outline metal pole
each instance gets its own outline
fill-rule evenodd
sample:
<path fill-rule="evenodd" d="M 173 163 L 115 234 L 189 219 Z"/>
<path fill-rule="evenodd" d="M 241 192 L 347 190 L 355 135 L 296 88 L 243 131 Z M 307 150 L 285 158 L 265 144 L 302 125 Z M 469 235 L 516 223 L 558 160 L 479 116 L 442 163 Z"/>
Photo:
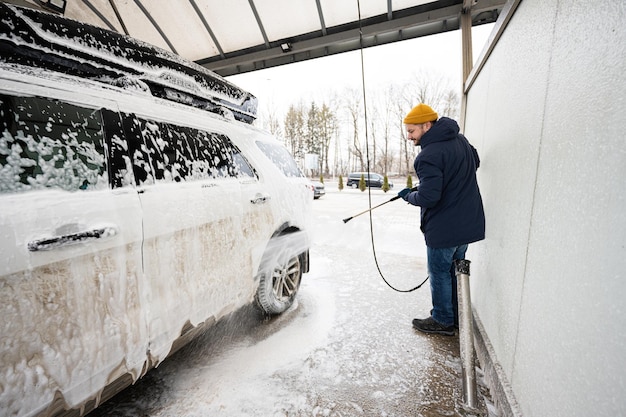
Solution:
<path fill-rule="evenodd" d="M 478 409 L 477 396 L 477 391 L 475 367 L 475 358 L 472 319 L 470 288 L 469 284 L 470 266 L 470 260 L 455 260 L 455 272 L 457 279 L 457 289 L 459 308 L 458 307 L 459 321 L 459 339 L 462 370 L 463 395 L 464 404 L 472 409 Z"/>
<path fill-rule="evenodd" d="M 475 359 L 469 279 L 470 271 L 470 260 L 455 260 L 455 271 L 457 279 L 457 285 L 459 324 L 459 333 L 460 351 L 462 366 L 463 392 L 463 400 L 465 405 L 472 409 L 478 409 L 475 364 Z M 472 26 L 472 17 L 471 10 L 474 0 L 463 0 L 463 8 L 461 16 L 463 84 L 462 109 L 461 113 L 462 121 L 461 126 L 464 131 L 465 125 L 465 116 L 467 101 L 467 95 L 465 89 L 465 83 L 471 71 L 473 65 L 471 32 Z"/>
<path fill-rule="evenodd" d="M 472 41 L 472 21 L 471 8 L 474 0 L 464 0 L 461 17 L 462 52 L 462 78 L 463 88 L 473 66 Z"/>
<path fill-rule="evenodd" d="M 466 82 L 473 66 L 472 41 L 472 17 L 471 8 L 474 1 L 472 0 L 464 0 L 460 21 L 461 30 L 462 52 L 462 91 L 461 110 L 460 121 L 461 131 L 465 132 L 465 118 L 467 102 Z"/>

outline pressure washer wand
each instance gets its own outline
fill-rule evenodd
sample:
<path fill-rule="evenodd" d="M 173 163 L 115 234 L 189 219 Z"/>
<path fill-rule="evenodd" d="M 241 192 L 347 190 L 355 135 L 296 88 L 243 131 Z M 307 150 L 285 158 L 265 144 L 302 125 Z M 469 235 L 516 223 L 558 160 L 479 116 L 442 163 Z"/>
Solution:
<path fill-rule="evenodd" d="M 389 200 L 373 207 L 363 211 L 351 217 L 343 219 L 343 222 L 346 223 L 355 217 L 359 216 L 368 212 L 374 209 L 391 202 L 401 198 L 400 196 L 395 196 Z"/>

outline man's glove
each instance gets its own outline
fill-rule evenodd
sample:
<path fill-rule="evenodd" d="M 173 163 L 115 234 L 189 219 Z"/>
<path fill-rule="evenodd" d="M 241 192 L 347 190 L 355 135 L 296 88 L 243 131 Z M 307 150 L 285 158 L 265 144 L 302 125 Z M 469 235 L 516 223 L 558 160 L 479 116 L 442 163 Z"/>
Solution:
<path fill-rule="evenodd" d="M 407 188 L 402 189 L 397 195 L 406 201 L 408 201 L 408 195 L 413 191 L 415 191 L 412 189 L 407 187 Z"/>
<path fill-rule="evenodd" d="M 398 193 L 398 196 L 406 201 L 408 201 L 408 195 L 412 192 L 418 191 L 418 187 L 416 186 L 412 188 L 405 188 Z"/>

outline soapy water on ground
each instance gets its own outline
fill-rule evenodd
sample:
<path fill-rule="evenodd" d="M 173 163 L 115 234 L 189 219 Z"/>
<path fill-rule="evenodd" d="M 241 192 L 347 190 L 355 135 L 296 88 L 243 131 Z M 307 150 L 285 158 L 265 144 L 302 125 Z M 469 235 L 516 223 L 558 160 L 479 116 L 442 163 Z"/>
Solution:
<path fill-rule="evenodd" d="M 296 303 L 283 315 L 267 320 L 251 305 L 219 322 L 132 386 L 95 410 L 90 416 L 204 417 L 209 416 L 245 417 L 250 416 L 369 416 L 426 417 L 463 415 L 461 408 L 462 390 L 458 338 L 421 334 L 411 328 L 413 317 L 427 317 L 431 307 L 428 283 L 414 293 L 402 294 L 393 291 L 380 279 L 372 255 L 369 214 L 359 216 L 344 224 L 343 219 L 368 208 L 368 195 L 357 190 L 338 191 L 327 184 L 327 195 L 314 202 L 313 243 L 311 249 L 311 272 L 305 274 Z M 413 288 L 427 277 L 425 249 L 419 227 L 419 211 L 400 200 L 381 207 L 372 212 L 375 248 L 380 268 L 390 284 L 402 289 Z M 492 417 L 498 416 L 486 388 L 479 377 L 479 402 L 482 415 Z M 372 206 L 387 200 L 396 194 L 377 191 L 372 192 Z"/>

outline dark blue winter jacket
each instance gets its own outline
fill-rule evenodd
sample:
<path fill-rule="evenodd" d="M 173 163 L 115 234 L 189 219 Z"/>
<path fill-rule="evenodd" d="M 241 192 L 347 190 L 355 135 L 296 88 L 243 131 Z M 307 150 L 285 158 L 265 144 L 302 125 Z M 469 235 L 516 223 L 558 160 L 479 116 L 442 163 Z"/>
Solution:
<path fill-rule="evenodd" d="M 485 238 L 485 219 L 482 201 L 476 177 L 476 171 L 480 163 L 477 151 L 459 131 L 459 125 L 450 118 L 442 117 L 422 136 L 420 144 L 421 150 L 414 161 L 414 167 L 419 180 L 418 191 L 409 194 L 407 200 L 411 204 L 421 207 L 421 229 L 425 236 L 427 246 L 434 248 L 442 248 L 453 247 L 481 240 Z"/>

